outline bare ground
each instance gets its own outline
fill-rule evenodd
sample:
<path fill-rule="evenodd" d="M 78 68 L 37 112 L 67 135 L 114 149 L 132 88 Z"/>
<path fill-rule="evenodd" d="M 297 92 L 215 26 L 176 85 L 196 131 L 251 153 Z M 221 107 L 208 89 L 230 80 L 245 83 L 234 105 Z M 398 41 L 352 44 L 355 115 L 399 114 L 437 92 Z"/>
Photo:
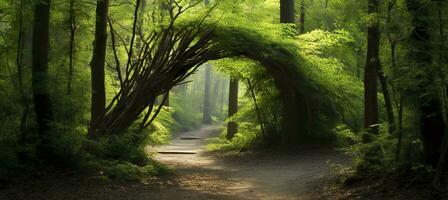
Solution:
<path fill-rule="evenodd" d="M 324 177 L 330 175 L 332 171 L 329 163 L 347 163 L 347 159 L 336 151 L 321 149 L 308 149 L 292 154 L 284 154 L 268 153 L 226 157 L 221 157 L 203 152 L 202 147 L 206 139 L 217 134 L 216 127 L 208 126 L 196 131 L 179 134 L 169 145 L 150 150 L 159 152 L 156 159 L 174 169 L 174 175 L 166 177 L 155 177 L 142 182 L 124 182 L 104 180 L 98 178 L 82 177 L 69 173 L 56 173 L 51 176 L 44 174 L 37 174 L 33 177 L 7 185 L 0 184 L 0 199 L 60 200 L 91 200 L 95 199 L 108 200 L 150 200 L 244 200 L 297 200 L 318 199 L 318 187 L 323 184 Z"/>
<path fill-rule="evenodd" d="M 322 149 L 308 149 L 292 154 L 277 154 L 269 153 L 236 157 L 219 157 L 203 152 L 200 147 L 204 144 L 203 138 L 207 138 L 216 134 L 216 127 L 208 126 L 197 131 L 181 134 L 169 145 L 157 149 L 161 154 L 157 155 L 158 160 L 176 169 L 176 182 L 181 186 L 182 190 L 174 190 L 166 193 L 171 195 L 166 197 L 160 193 L 160 199 L 227 199 L 258 200 L 262 199 L 273 200 L 290 200 L 317 199 L 316 188 L 324 177 L 329 175 L 332 171 L 330 165 L 332 163 L 347 163 L 347 159 L 334 151 Z M 212 196 L 202 196 L 208 194 Z"/>

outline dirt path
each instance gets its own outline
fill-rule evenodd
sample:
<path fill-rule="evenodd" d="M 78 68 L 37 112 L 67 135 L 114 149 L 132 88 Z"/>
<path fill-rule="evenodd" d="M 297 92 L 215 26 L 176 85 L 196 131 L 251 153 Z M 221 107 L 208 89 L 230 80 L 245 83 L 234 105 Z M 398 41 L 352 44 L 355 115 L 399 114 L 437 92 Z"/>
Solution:
<path fill-rule="evenodd" d="M 155 149 L 158 153 L 157 160 L 170 166 L 175 169 L 174 184 L 168 187 L 162 192 L 154 195 L 155 199 L 177 200 L 182 199 L 209 200 L 213 199 L 270 200 L 290 200 L 314 199 L 315 188 L 323 176 L 328 175 L 331 171 L 328 161 L 339 163 L 346 162 L 343 156 L 328 150 L 308 150 L 292 155 L 259 155 L 234 158 L 221 158 L 205 153 L 202 149 L 205 139 L 217 134 L 216 127 L 208 126 L 199 130 L 181 134 L 168 145 Z"/>

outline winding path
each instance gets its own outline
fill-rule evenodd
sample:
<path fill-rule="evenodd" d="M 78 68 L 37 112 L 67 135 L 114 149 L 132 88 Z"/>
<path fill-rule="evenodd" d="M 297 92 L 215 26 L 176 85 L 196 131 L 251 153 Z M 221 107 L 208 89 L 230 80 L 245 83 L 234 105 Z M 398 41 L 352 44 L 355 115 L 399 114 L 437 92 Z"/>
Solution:
<path fill-rule="evenodd" d="M 323 176 L 327 175 L 332 172 L 327 161 L 339 163 L 346 162 L 343 156 L 328 150 L 305 150 L 297 154 L 281 155 L 268 154 L 239 157 L 217 157 L 206 153 L 202 149 L 206 139 L 217 134 L 217 126 L 205 126 L 198 130 L 179 134 L 170 144 L 155 149 L 159 154 L 155 157 L 159 161 L 168 165 L 175 169 L 175 174 L 170 185 L 162 191 L 154 193 L 154 198 L 164 200 L 190 199 L 195 200 L 229 199 L 254 200 L 292 200 L 315 199 L 315 188 Z"/>

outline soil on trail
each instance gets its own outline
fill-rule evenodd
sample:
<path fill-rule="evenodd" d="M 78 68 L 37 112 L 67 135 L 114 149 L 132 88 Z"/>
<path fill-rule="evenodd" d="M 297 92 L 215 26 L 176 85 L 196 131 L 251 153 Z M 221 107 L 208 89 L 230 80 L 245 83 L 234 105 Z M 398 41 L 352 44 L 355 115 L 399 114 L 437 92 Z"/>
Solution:
<path fill-rule="evenodd" d="M 293 154 L 268 153 L 226 157 L 218 156 L 204 152 L 202 148 L 207 138 L 217 135 L 218 129 L 214 126 L 206 126 L 199 130 L 180 134 L 168 145 L 151 149 L 149 150 L 158 152 L 156 159 L 174 169 L 174 174 L 163 177 L 155 177 L 139 182 L 125 182 L 80 176 L 73 172 L 49 172 L 34 175 L 25 179 L 5 184 L 0 183 L 0 199 L 29 200 L 141 200 L 295 200 L 318 199 L 318 185 L 323 183 L 323 177 L 329 175 L 332 171 L 329 163 L 346 163 L 348 159 L 332 150 L 313 149 L 303 150 Z"/>
<path fill-rule="evenodd" d="M 328 176 L 332 171 L 330 167 L 331 163 L 347 163 L 347 158 L 331 150 L 317 149 L 310 149 L 291 154 L 264 154 L 235 157 L 219 157 L 207 153 L 202 150 L 206 138 L 215 136 L 218 132 L 215 126 L 206 126 L 199 130 L 180 134 L 169 145 L 154 149 L 159 153 L 156 159 L 170 166 L 175 169 L 175 175 L 173 181 L 177 184 L 173 187 L 169 187 L 162 193 L 157 194 L 154 198 L 171 200 L 182 199 L 227 199 L 258 200 L 262 199 L 271 200 L 300 200 L 317 199 L 316 188 L 324 177 Z"/>

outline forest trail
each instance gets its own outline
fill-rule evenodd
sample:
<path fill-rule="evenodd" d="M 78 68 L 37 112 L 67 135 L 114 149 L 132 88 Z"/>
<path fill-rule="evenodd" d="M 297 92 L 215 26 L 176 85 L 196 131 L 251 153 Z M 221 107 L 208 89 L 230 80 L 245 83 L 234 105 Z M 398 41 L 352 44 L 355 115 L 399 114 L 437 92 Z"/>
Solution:
<path fill-rule="evenodd" d="M 322 177 L 331 173 L 331 169 L 327 161 L 338 163 L 347 163 L 346 157 L 332 150 L 303 150 L 298 153 L 292 154 L 265 153 L 261 154 L 238 156 L 217 156 L 201 150 L 207 139 L 218 134 L 218 126 L 205 126 L 198 130 L 177 135 L 169 145 L 154 148 L 150 150 L 162 152 L 155 156 L 157 160 L 169 166 L 174 169 L 174 174 L 160 177 L 152 177 L 141 182 L 116 181 L 107 179 L 78 176 L 73 172 L 59 172 L 51 174 L 47 172 L 39 173 L 30 177 L 8 184 L 0 182 L 0 200 L 100 200 L 235 200 L 311 200 L 320 199 L 315 196 L 317 186 L 322 184 Z"/>
<path fill-rule="evenodd" d="M 217 135 L 219 129 L 215 126 L 205 126 L 198 130 L 180 134 L 168 145 L 159 147 L 154 150 L 160 153 L 155 157 L 159 161 L 175 169 L 175 175 L 171 178 L 171 182 L 163 187 L 163 190 L 153 193 L 153 199 L 168 200 L 188 199 L 195 200 L 211 200 L 215 199 L 222 200 L 263 200 L 300 200 L 315 199 L 315 190 L 323 177 L 331 173 L 330 165 L 328 161 L 337 163 L 348 162 L 345 158 L 336 152 L 328 150 L 305 150 L 297 154 L 281 155 L 260 155 L 237 157 L 218 157 L 203 151 L 202 149 L 206 139 Z"/>

